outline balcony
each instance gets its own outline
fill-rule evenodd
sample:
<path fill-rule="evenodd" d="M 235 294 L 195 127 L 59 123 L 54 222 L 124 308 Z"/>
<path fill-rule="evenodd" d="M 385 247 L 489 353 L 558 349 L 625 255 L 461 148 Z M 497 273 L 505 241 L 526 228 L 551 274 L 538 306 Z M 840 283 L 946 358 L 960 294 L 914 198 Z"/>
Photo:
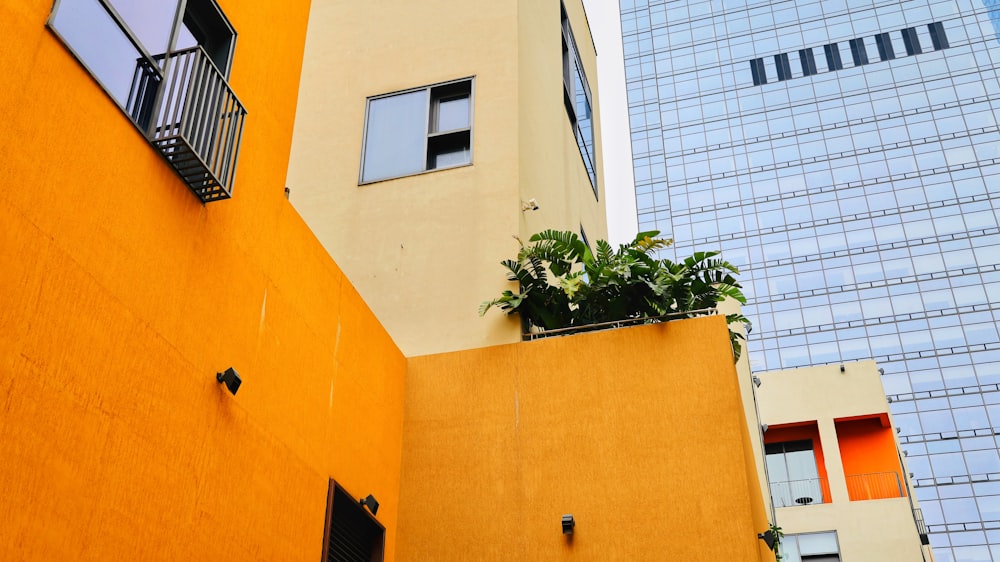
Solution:
<path fill-rule="evenodd" d="M 914 521 L 916 525 L 921 544 L 926 545 L 930 545 L 928 534 L 928 530 L 923 517 L 921 508 L 913 508 Z"/>
<path fill-rule="evenodd" d="M 791 481 L 774 482 L 770 483 L 772 499 L 775 507 L 793 507 L 825 503 L 824 498 L 830 498 L 827 478 L 811 478 Z"/>
<path fill-rule="evenodd" d="M 846 475 L 846 480 L 849 498 L 852 501 L 884 499 L 905 497 L 901 480 L 899 474 L 895 472 L 881 472 L 879 473 L 855 474 Z"/>
<path fill-rule="evenodd" d="M 200 45 L 168 54 L 153 56 L 156 66 L 143 57 L 138 61 L 125 110 L 145 132 L 149 142 L 155 146 L 198 198 L 204 203 L 231 198 L 246 112 L 230 86 Z"/>

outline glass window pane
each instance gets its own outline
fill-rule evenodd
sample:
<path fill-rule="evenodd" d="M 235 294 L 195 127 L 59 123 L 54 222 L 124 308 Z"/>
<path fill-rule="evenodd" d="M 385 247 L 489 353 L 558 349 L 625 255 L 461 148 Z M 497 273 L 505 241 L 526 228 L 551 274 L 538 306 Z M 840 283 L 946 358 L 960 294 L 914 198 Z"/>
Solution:
<path fill-rule="evenodd" d="M 112 5 L 124 22 L 150 55 L 160 54 L 166 52 L 170 33 L 176 13 L 178 0 L 109 0 Z"/>
<path fill-rule="evenodd" d="M 51 24 L 78 57 L 111 95 L 122 107 L 126 106 L 138 61 L 142 56 L 120 27 L 103 7 L 95 0 L 62 0 L 57 11 L 53 16 Z"/>
<path fill-rule="evenodd" d="M 440 132 L 461 129 L 469 127 L 469 115 L 470 101 L 468 96 L 458 96 L 460 97 L 445 98 L 440 100 L 437 104 L 436 120 L 434 132 Z"/>
<path fill-rule="evenodd" d="M 428 90 L 422 90 L 371 100 L 369 103 L 362 180 L 367 182 L 410 174 L 422 171 L 425 163 L 426 115 L 428 104 Z"/>
<path fill-rule="evenodd" d="M 428 165 L 428 169 L 435 169 L 461 165 L 469 163 L 471 159 L 471 152 L 467 142 L 444 147 L 432 153 Z"/>
<path fill-rule="evenodd" d="M 798 542 L 799 550 L 801 555 L 829 554 L 838 552 L 837 538 L 836 533 L 831 532 L 827 533 L 815 533 L 798 535 Z"/>

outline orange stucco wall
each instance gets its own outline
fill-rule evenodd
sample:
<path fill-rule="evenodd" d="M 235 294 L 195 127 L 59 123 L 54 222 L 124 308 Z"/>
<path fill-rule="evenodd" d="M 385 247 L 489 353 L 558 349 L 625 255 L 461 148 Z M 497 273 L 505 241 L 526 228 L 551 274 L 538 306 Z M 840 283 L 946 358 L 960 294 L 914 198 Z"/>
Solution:
<path fill-rule="evenodd" d="M 283 192 L 309 2 L 219 1 L 239 34 L 230 84 L 249 110 L 233 200 L 202 206 L 45 24 L 52 0 L 20 0 L 0 4 L 6 39 L 0 54 L 0 71 L 6 86 L 0 89 L 0 179 L 0 497 L 0 560 L 312 560 L 320 558 L 328 480 L 332 476 L 354 495 L 375 494 L 382 506 L 377 517 L 387 528 L 387 560 L 394 556 L 406 360 L 283 196 Z M 241 373 L 245 382 L 235 398 L 214 381 L 215 373 L 231 365 Z"/>
<path fill-rule="evenodd" d="M 811 440 L 816 460 L 818 474 L 824 503 L 831 502 L 831 493 L 829 487 L 828 474 L 817 424 L 815 421 L 770 426 L 764 436 L 764 444 Z"/>
<path fill-rule="evenodd" d="M 409 359 L 397 559 L 406 561 L 491 560 L 668 560 L 735 561 L 774 560 L 756 534 L 768 528 L 753 462 L 749 460 L 750 444 L 724 318 L 712 317 L 577 335 Z M 576 530 L 571 539 L 561 535 L 560 516 L 570 513 L 577 519 Z"/>
<path fill-rule="evenodd" d="M 906 496 L 906 490 L 902 483 L 902 472 L 893 434 L 886 415 L 882 414 L 859 418 L 835 420 L 835 424 L 844 471 L 848 481 L 848 492 L 852 500 L 867 499 L 882 497 L 899 497 L 900 493 Z"/>

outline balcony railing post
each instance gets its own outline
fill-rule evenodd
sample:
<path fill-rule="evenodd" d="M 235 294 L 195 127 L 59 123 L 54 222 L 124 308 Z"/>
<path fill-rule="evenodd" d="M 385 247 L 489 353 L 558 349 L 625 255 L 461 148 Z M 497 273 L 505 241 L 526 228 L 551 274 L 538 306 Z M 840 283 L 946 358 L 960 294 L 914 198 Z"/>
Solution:
<path fill-rule="evenodd" d="M 245 109 L 226 81 L 201 47 L 194 47 L 153 57 L 154 61 L 162 61 L 163 73 L 142 74 L 139 67 L 136 72 L 137 79 L 133 86 L 136 107 L 133 111 L 140 116 L 143 112 L 140 100 L 148 98 L 155 91 L 148 124 L 139 123 L 145 128 L 148 140 L 156 146 L 193 192 L 204 202 L 227 198 L 231 195 L 246 113 Z"/>
<path fill-rule="evenodd" d="M 790 481 L 770 482 L 772 499 L 775 507 L 792 507 L 826 503 L 828 490 L 825 478 L 813 478 Z"/>
<path fill-rule="evenodd" d="M 880 473 L 854 474 L 846 475 L 849 497 L 851 501 L 882 499 L 904 497 L 905 495 L 900 476 L 898 472 L 884 472 Z"/>

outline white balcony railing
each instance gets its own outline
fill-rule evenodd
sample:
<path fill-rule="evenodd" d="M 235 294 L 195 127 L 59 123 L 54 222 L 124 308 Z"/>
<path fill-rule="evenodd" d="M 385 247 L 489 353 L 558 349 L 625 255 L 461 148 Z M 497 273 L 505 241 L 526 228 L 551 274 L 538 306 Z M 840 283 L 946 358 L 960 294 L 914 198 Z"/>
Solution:
<path fill-rule="evenodd" d="M 824 497 L 829 497 L 828 486 L 825 478 L 812 478 L 790 481 L 774 482 L 770 484 L 772 500 L 775 507 L 791 507 L 808 505 L 821 504 L 825 502 Z"/>

